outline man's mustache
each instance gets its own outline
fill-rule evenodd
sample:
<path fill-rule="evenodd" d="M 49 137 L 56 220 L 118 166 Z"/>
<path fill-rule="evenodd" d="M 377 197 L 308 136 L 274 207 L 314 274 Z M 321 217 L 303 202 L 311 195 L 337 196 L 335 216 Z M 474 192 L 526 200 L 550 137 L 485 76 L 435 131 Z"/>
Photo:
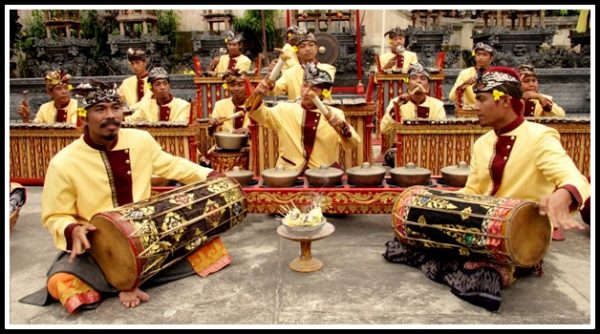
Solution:
<path fill-rule="evenodd" d="M 102 128 L 107 126 L 112 125 L 118 126 L 120 127 L 121 122 L 118 121 L 114 119 L 109 119 L 101 123 L 100 127 Z"/>

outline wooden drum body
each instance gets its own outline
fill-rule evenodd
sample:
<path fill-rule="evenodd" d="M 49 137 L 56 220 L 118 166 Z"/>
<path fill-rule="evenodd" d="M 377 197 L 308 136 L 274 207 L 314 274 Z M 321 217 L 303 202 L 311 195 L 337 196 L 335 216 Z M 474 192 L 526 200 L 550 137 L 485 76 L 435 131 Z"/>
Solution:
<path fill-rule="evenodd" d="M 93 216 L 90 223 L 98 228 L 90 234 L 91 254 L 102 270 L 108 282 L 118 290 L 132 290 L 160 271 L 190 254 L 214 235 L 221 233 L 238 224 L 244 219 L 247 212 L 245 195 L 239 183 L 228 177 L 219 177 L 184 186 L 148 199 L 116 208 L 111 211 L 99 213 Z"/>
<path fill-rule="evenodd" d="M 414 186 L 407 189 L 396 199 L 393 210 L 393 229 L 401 242 L 420 248 L 442 250 L 465 256 L 488 259 L 499 263 L 524 267 L 530 267 L 540 262 L 548 249 L 550 243 L 552 228 L 548 218 L 538 214 L 537 203 L 523 200 L 460 194 L 454 192 L 432 189 L 422 186 Z"/>

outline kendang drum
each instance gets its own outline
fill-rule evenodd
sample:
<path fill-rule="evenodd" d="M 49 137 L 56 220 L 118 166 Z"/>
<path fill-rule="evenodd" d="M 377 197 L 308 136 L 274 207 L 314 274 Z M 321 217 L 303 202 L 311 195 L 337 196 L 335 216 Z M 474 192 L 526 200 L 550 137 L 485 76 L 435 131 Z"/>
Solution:
<path fill-rule="evenodd" d="M 237 151 L 216 149 L 217 150 L 212 151 L 210 155 L 211 165 L 213 169 L 222 172 L 232 170 L 234 166 L 238 166 L 242 169 L 249 170 L 249 148 L 243 148 Z"/>
<path fill-rule="evenodd" d="M 132 290 L 157 273 L 193 252 L 212 237 L 227 230 L 241 222 L 247 214 L 247 205 L 244 193 L 239 183 L 231 178 L 224 176 L 183 186 L 148 199 L 119 207 L 111 211 L 95 214 L 89 222 L 98 228 L 90 236 L 91 248 L 89 252 L 102 270 L 108 282 L 118 290 Z"/>
<path fill-rule="evenodd" d="M 393 227 L 395 234 L 401 242 L 418 248 L 448 252 L 460 255 L 486 259 L 505 264 L 523 267 L 530 267 L 540 262 L 549 247 L 552 229 L 548 217 L 539 215 L 536 202 L 514 199 L 462 194 L 453 192 L 433 189 L 423 186 L 408 187 L 396 200 L 393 209 Z"/>

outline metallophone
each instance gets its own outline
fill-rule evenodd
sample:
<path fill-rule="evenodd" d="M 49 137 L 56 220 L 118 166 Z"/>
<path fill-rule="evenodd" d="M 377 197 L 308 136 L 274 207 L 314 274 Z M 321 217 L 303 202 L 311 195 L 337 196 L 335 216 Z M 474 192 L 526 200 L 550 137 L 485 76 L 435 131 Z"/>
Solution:
<path fill-rule="evenodd" d="M 24 185 L 42 185 L 47 168 L 52 157 L 62 149 L 82 135 L 82 128 L 78 128 L 73 124 L 60 123 L 50 124 L 28 123 L 12 123 L 10 127 L 10 179 Z M 165 122 L 122 122 L 122 127 L 131 127 L 146 130 L 160 143 L 164 150 L 174 155 L 186 158 L 192 161 L 197 161 L 197 151 L 198 143 L 204 143 L 198 139 L 202 125 L 196 124 Z"/>
<path fill-rule="evenodd" d="M 456 164 L 461 161 L 469 162 L 472 146 L 476 139 L 491 129 L 481 127 L 477 118 L 451 118 L 444 120 L 436 120 L 422 119 L 404 120 L 395 123 L 396 137 L 396 166 L 402 166 L 411 161 L 421 167 L 431 170 L 433 175 L 440 175 L 441 168 Z M 543 124 L 553 128 L 559 132 L 561 143 L 580 171 L 586 176 L 590 176 L 590 118 L 586 117 L 555 118 L 551 117 L 535 118 L 526 118 L 527 120 Z"/>

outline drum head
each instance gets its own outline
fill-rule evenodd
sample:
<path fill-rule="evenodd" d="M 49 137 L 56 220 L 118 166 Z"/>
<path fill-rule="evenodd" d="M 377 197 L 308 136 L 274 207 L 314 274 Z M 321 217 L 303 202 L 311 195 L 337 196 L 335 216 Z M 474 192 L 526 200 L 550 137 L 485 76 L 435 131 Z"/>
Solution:
<path fill-rule="evenodd" d="M 134 249 L 137 245 L 132 244 L 132 241 L 126 236 L 133 231 L 128 231 L 126 227 L 120 220 L 121 215 L 117 213 L 109 213 L 95 214 L 89 223 L 97 227 L 97 230 L 89 234 L 91 246 L 90 253 L 103 272 L 107 281 L 114 287 L 121 291 L 128 291 L 136 288 L 139 282 L 141 262 L 136 256 Z"/>
<path fill-rule="evenodd" d="M 506 237 L 507 235 L 507 249 L 516 264 L 523 267 L 530 267 L 535 265 L 542 260 L 550 244 L 552 228 L 548 217 L 539 215 L 537 205 L 531 202 L 528 202 L 516 208 L 510 223 L 507 226 Z"/>

